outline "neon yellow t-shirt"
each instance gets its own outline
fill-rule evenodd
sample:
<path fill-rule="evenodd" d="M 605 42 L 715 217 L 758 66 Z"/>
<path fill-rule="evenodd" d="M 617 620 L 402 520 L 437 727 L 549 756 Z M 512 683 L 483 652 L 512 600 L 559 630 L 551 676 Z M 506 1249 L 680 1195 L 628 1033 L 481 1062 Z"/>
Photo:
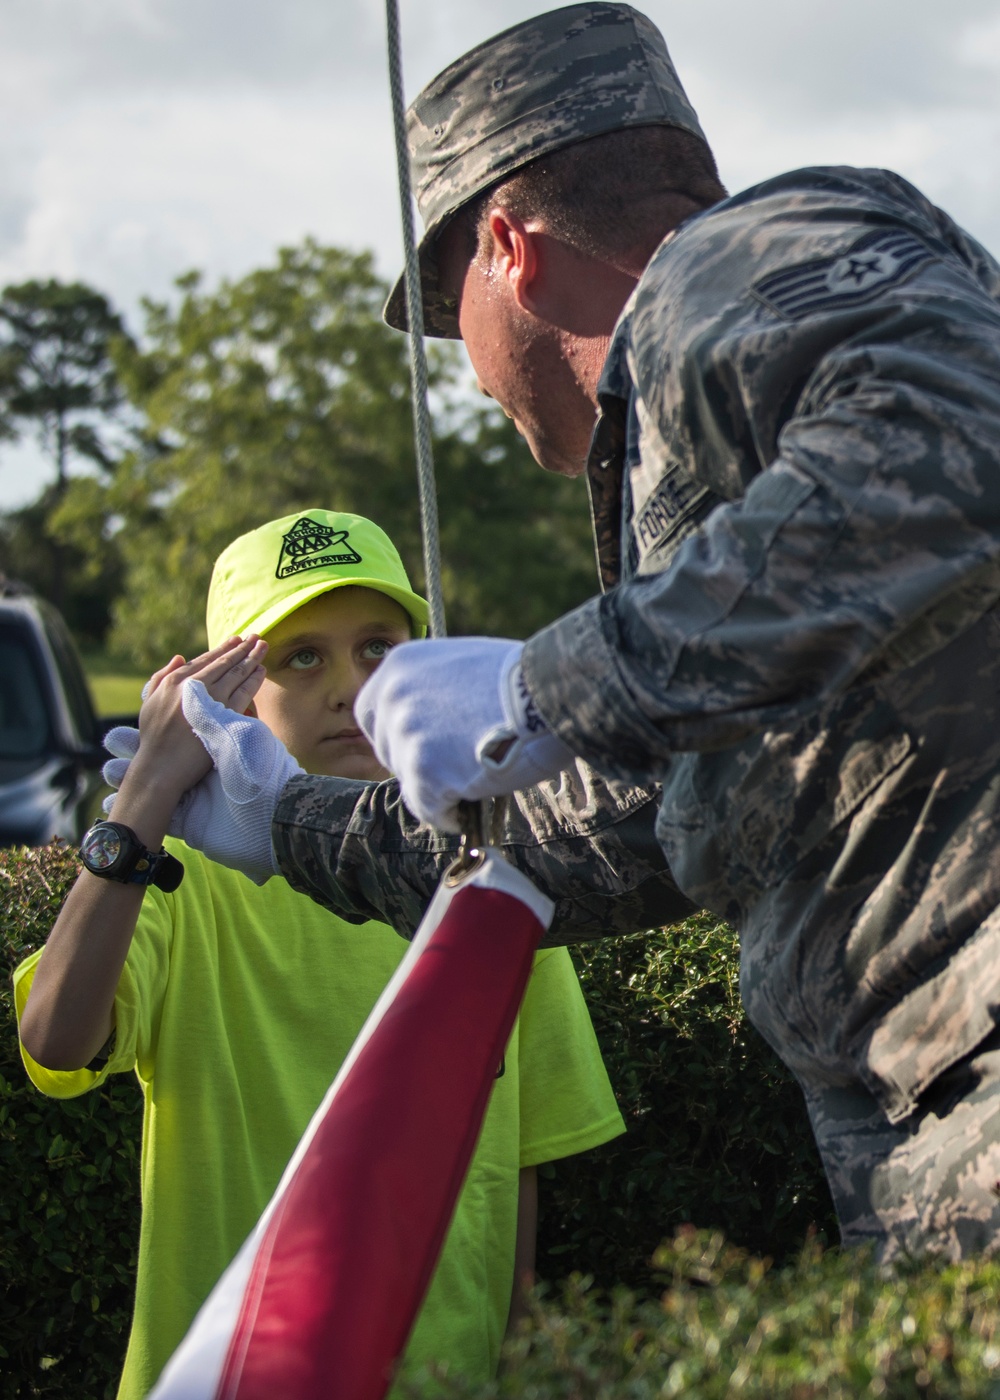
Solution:
<path fill-rule="evenodd" d="M 115 1072 L 136 1070 L 145 1098 L 141 1171 L 143 1201 L 135 1309 L 119 1400 L 137 1400 L 147 1394 L 218 1277 L 237 1251 L 273 1192 L 290 1154 L 407 944 L 385 924 L 349 925 L 276 878 L 261 888 L 176 841 L 167 842 L 185 865 L 185 879 L 174 895 L 148 889 L 116 997 L 117 1037 L 111 1058 L 102 1071 L 50 1072 L 21 1052 L 35 1086 L 53 1097 L 76 1097 Z M 452 1373 L 485 1380 L 495 1372 L 511 1297 L 519 1169 L 597 1146 L 624 1131 L 574 969 L 564 948 L 539 952 L 522 1009 L 493 1092 L 479 1145 L 425 1303 L 407 1350 L 405 1368 L 446 1360 Z M 15 971 L 16 1007 L 20 1018 L 40 955 L 36 952 Z"/>

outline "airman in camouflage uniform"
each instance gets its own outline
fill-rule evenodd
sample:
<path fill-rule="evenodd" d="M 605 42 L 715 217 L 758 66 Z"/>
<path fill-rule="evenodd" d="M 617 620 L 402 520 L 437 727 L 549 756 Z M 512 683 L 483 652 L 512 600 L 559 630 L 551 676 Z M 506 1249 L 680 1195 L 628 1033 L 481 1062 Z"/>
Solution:
<path fill-rule="evenodd" d="M 749 1016 L 801 1080 L 847 1241 L 875 1238 L 884 1257 L 931 1248 L 949 1257 L 1000 1247 L 1000 722 L 1000 269 L 989 255 L 903 180 L 885 172 L 825 168 L 775 178 L 688 221 L 658 249 L 623 312 L 598 389 L 600 411 L 588 465 L 605 593 L 528 641 L 523 672 L 536 706 L 561 739 L 613 782 L 663 784 L 656 832 L 683 894 L 737 923 L 742 939 L 742 989 Z M 626 5 L 584 4 L 527 22 L 459 60 L 418 97 L 410 116 L 415 178 L 428 229 L 421 250 L 431 333 L 457 335 L 456 304 L 437 283 L 436 237 L 461 205 L 543 151 L 625 125 L 664 122 L 700 134 L 657 32 Z M 310 778 L 285 791 L 273 834 L 287 877 L 325 902 L 345 900 L 340 859 L 373 837 L 389 857 L 435 837 L 394 822 L 382 796 L 350 817 Z M 560 831 L 560 799 L 525 796 L 518 814 L 528 868 L 539 811 Z M 372 892 L 384 876 L 359 858 L 345 881 Z M 582 848 L 582 871 L 598 883 L 602 867 L 597 844 Z M 398 287 L 386 315 L 404 325 Z M 592 788 L 592 816 L 609 796 Z"/>
<path fill-rule="evenodd" d="M 770 180 L 683 227 L 654 257 L 619 325 L 603 376 L 595 471 L 620 475 L 628 522 L 620 550 L 623 584 L 535 636 L 524 651 L 525 677 L 534 700 L 560 737 L 606 772 L 657 777 L 664 785 L 657 831 L 681 890 L 734 922 L 741 932 L 743 998 L 750 1017 L 802 1082 L 847 1239 L 879 1237 L 887 1252 L 931 1246 L 953 1256 L 1000 1243 L 1000 1038 L 1000 722 L 1000 267 L 905 182 L 885 172 L 817 169 Z"/>

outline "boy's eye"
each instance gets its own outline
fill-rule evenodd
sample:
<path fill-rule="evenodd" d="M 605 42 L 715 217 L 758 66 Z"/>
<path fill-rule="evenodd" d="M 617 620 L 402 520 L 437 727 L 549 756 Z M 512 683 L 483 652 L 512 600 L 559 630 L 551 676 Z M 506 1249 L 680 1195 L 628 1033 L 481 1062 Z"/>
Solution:
<path fill-rule="evenodd" d="M 290 668 L 299 670 L 312 669 L 321 662 L 317 653 L 309 648 L 303 648 L 292 655 L 287 662 Z"/>
<path fill-rule="evenodd" d="M 393 647 L 394 643 L 383 638 L 379 638 L 368 641 L 362 649 L 362 657 L 367 660 L 382 660 Z"/>

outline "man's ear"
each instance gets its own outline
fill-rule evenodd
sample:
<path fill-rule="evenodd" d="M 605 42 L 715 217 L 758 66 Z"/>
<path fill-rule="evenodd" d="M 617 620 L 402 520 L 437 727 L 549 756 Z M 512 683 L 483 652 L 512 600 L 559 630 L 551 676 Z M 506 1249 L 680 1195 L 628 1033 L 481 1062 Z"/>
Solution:
<path fill-rule="evenodd" d="M 526 226 L 523 220 L 509 211 L 497 208 L 489 214 L 489 223 L 493 241 L 494 262 L 500 269 L 511 290 L 518 305 L 529 312 L 536 313 L 538 305 L 538 283 L 542 274 L 541 243 L 540 235 Z"/>

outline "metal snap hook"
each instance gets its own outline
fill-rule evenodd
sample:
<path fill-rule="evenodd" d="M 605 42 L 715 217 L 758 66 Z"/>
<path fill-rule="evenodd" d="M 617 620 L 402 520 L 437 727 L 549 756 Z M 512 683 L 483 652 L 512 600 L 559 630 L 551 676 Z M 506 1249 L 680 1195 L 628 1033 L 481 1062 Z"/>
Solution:
<path fill-rule="evenodd" d="M 446 887 L 454 888 L 485 863 L 488 840 L 486 834 L 488 821 L 485 802 L 471 802 L 463 801 L 458 804 L 462 835 L 458 854 L 443 876 Z"/>

